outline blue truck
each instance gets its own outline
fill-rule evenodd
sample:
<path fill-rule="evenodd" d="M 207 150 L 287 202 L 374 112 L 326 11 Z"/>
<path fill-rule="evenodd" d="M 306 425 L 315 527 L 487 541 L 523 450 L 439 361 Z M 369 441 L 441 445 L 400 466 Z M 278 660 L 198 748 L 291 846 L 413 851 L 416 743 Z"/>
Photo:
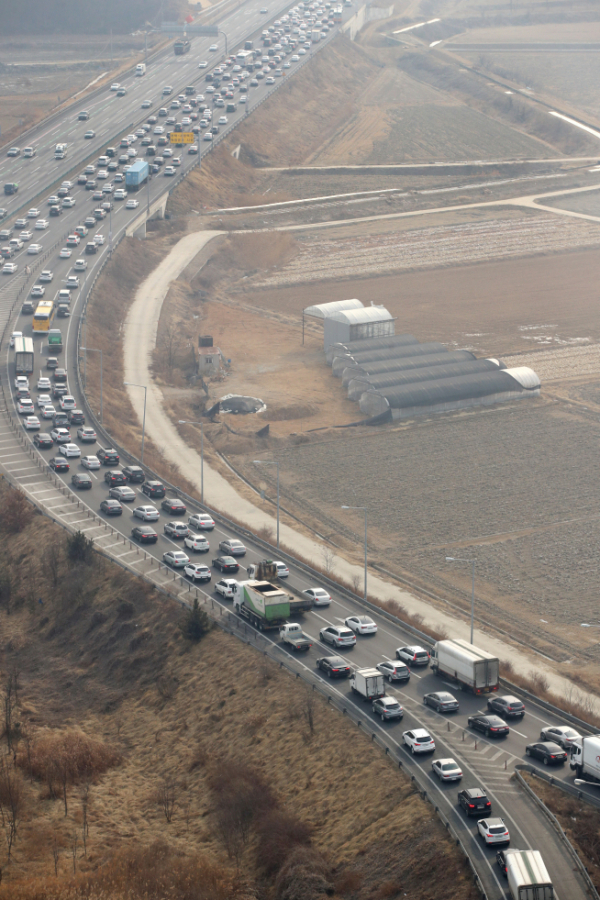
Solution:
<path fill-rule="evenodd" d="M 144 160 L 137 160 L 125 174 L 125 183 L 127 191 L 136 191 L 147 182 L 149 175 L 149 164 Z"/>

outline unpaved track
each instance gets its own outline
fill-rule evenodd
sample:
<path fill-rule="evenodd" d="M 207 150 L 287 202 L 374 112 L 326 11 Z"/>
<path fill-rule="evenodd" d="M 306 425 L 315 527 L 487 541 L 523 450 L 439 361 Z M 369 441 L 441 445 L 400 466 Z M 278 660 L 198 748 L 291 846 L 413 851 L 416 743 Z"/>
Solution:
<path fill-rule="evenodd" d="M 208 231 L 191 234 L 181 239 L 166 257 L 139 287 L 125 323 L 124 334 L 124 362 L 125 380 L 147 386 L 146 433 L 159 448 L 165 457 L 185 471 L 187 478 L 200 490 L 200 455 L 183 441 L 176 428 L 164 411 L 161 392 L 153 383 L 150 368 L 151 356 L 156 343 L 161 308 L 171 283 L 212 239 L 223 232 Z M 244 522 L 255 533 L 265 526 L 275 531 L 275 520 L 236 492 L 232 484 L 204 462 L 205 499 L 207 506 Z M 431 626 L 442 628 L 451 636 L 469 639 L 469 625 L 466 619 L 457 619 L 370 572 L 369 577 L 369 590 L 383 599 L 394 598 L 411 613 L 420 613 L 424 618 L 424 627 Z M 529 655 L 476 627 L 474 641 L 505 660 L 510 660 L 517 671 L 528 672 L 534 664 L 537 670 L 545 674 L 552 689 L 562 695 L 569 689 L 569 682 L 563 678 L 538 655 Z M 307 559 L 322 565 L 322 546 L 281 522 L 281 543 Z M 362 579 L 363 566 L 354 566 L 341 557 L 334 557 L 336 574 L 350 582 L 355 575 Z M 127 392 L 141 423 L 144 410 L 144 394 L 140 387 L 130 387 Z"/>

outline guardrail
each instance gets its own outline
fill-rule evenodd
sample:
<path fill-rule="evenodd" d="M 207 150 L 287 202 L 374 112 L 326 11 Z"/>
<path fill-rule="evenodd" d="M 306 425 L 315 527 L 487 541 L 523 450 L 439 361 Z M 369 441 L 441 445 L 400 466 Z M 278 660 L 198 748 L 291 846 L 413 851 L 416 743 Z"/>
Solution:
<path fill-rule="evenodd" d="M 537 776 L 538 772 L 529 766 L 521 766 L 519 765 L 515 767 L 515 772 L 518 782 L 527 794 L 540 809 L 549 820 L 562 840 L 584 879 L 591 896 L 596 900 L 600 900 L 600 896 L 597 891 L 587 869 L 584 865 L 575 849 L 563 829 L 558 820 L 554 815 L 537 795 L 521 775 L 520 769 L 527 770 L 532 774 Z"/>

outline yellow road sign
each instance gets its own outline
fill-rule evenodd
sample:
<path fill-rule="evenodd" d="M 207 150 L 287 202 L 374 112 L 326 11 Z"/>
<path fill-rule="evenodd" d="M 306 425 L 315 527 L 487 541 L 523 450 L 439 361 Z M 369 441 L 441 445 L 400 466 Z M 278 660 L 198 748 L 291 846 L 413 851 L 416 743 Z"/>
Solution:
<path fill-rule="evenodd" d="M 195 143 L 196 135 L 192 132 L 172 132 L 170 136 L 170 142 L 173 144 L 191 144 Z"/>

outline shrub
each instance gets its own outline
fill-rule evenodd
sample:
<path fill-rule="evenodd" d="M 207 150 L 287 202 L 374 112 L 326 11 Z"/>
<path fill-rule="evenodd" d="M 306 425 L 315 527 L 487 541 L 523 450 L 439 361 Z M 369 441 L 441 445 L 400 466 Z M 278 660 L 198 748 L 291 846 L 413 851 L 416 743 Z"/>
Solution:
<path fill-rule="evenodd" d="M 271 876 L 278 872 L 298 847 L 306 847 L 310 844 L 311 832 L 310 826 L 283 810 L 273 809 L 265 814 L 259 821 L 256 828 L 259 839 L 257 850 L 257 862 L 267 875 Z"/>
<path fill-rule="evenodd" d="M 208 616 L 204 611 L 200 609 L 198 599 L 195 598 L 191 609 L 185 615 L 183 620 L 180 625 L 181 632 L 185 638 L 195 643 L 199 642 L 206 633 L 210 630 L 211 626 L 210 620 Z"/>
<path fill-rule="evenodd" d="M 32 505 L 21 492 L 15 489 L 11 489 L 4 495 L 0 517 L 0 525 L 3 531 L 10 534 L 16 534 L 22 532 L 29 524 L 32 520 L 34 515 L 34 508 Z"/>
<path fill-rule="evenodd" d="M 319 900 L 325 895 L 333 894 L 333 886 L 330 882 L 328 875 L 328 868 L 323 858 L 315 850 L 305 847 L 296 847 L 282 867 L 275 883 L 275 900 Z"/>
<path fill-rule="evenodd" d="M 93 551 L 94 545 L 91 539 L 86 537 L 84 533 L 78 530 L 75 534 L 67 536 L 67 553 L 68 559 L 72 562 L 81 562 L 87 564 L 91 564 L 93 557 Z"/>

